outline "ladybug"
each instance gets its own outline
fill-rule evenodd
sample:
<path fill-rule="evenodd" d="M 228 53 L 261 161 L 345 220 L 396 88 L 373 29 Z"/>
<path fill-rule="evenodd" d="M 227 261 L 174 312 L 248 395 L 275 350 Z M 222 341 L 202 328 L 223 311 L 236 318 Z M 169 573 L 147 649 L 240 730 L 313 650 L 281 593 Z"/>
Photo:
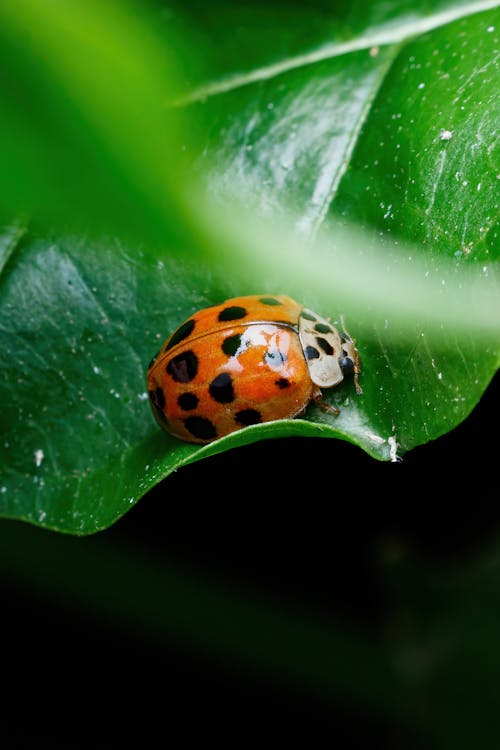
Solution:
<path fill-rule="evenodd" d="M 353 373 L 357 393 L 362 392 L 358 383 L 359 357 L 355 343 L 347 333 L 339 331 L 326 320 L 287 296 L 252 295 L 230 299 L 219 305 L 204 309 L 191 316 L 174 331 L 148 367 L 147 378 L 149 396 L 153 413 L 160 426 L 172 435 L 188 442 L 206 443 L 249 425 L 298 416 L 312 400 L 321 402 L 321 390 L 341 384 L 346 373 Z M 327 410 L 339 411 L 325 405 Z"/>

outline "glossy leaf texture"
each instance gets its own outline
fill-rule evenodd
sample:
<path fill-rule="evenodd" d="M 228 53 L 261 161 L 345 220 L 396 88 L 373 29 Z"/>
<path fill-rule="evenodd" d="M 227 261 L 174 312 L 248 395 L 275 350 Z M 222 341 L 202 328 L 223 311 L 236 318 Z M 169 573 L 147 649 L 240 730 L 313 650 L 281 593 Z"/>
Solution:
<path fill-rule="evenodd" d="M 181 65 L 176 87 L 180 95 L 192 96 L 194 92 L 223 91 L 254 81 L 272 77 L 281 72 L 362 49 L 402 42 L 437 27 L 449 24 L 455 19 L 499 6 L 495 0 L 458 1 L 444 0 L 427 0 L 418 4 L 411 0 L 383 2 L 367 2 L 363 0 L 339 0 L 333 3 L 316 0 L 305 5 L 297 0 L 286 2 L 229 3 L 225 0 L 217 0 L 208 5 L 201 0 L 187 2 L 170 2 L 167 11 L 161 9 L 157 22 L 177 40 L 175 51 Z"/>
<path fill-rule="evenodd" d="M 389 307 L 385 321 L 368 305 L 356 311 L 356 336 L 362 331 L 363 397 L 349 408 L 359 411 L 374 438 L 391 436 L 401 453 L 451 430 L 471 411 L 499 366 L 498 336 L 488 341 L 448 321 L 426 321 L 440 287 L 453 286 L 455 273 L 482 275 L 476 295 L 497 277 L 499 253 L 498 192 L 500 153 L 495 127 L 500 115 L 498 41 L 498 9 L 461 18 L 413 39 L 316 62 L 208 97 L 190 105 L 211 124 L 208 143 L 196 163 L 211 162 L 209 186 L 222 205 L 236 184 L 246 201 L 263 215 L 284 215 L 292 205 L 296 231 L 312 244 L 309 263 L 335 287 L 335 258 L 314 253 L 314 239 L 321 228 L 333 236 L 349 223 L 376 231 L 381 243 L 396 251 L 389 262 L 437 281 L 432 294 L 423 294 L 412 325 L 400 336 L 401 319 Z M 279 253 L 285 279 L 286 253 Z M 360 286 L 367 283 L 360 266 Z"/>
<path fill-rule="evenodd" d="M 192 246 L 184 257 L 173 245 L 181 232 L 171 231 L 165 248 L 141 251 L 127 240 L 97 240 L 71 234 L 48 236 L 25 232 L 19 222 L 6 227 L 0 246 L 1 467 L 0 514 L 72 533 L 90 533 L 111 525 L 156 483 L 181 465 L 258 439 L 293 435 L 339 437 L 357 444 L 376 458 L 390 460 L 454 427 L 472 410 L 498 366 L 497 342 L 451 327 L 437 335 L 419 319 L 403 339 L 392 336 L 399 319 L 393 314 L 374 326 L 369 305 L 363 308 L 361 293 L 348 325 L 361 350 L 363 395 L 357 398 L 351 385 L 330 396 L 341 412 L 337 418 L 311 407 L 305 419 L 255 426 L 203 448 L 181 443 L 160 432 L 151 416 L 145 390 L 145 367 L 167 335 L 195 310 L 236 294 L 290 291 L 276 288 L 276 270 L 268 276 L 263 263 L 259 289 L 253 276 L 243 283 L 212 247 L 198 256 Z M 254 27 L 241 23 L 238 34 L 211 38 L 188 12 L 175 16 L 187 39 L 205 38 L 198 46 L 198 59 L 206 62 L 206 78 L 201 80 L 201 68 L 186 68 L 186 81 L 197 85 L 189 92 L 180 88 L 175 106 L 192 126 L 183 156 L 193 178 L 203 182 L 221 208 L 229 196 L 247 204 L 255 216 L 288 218 L 292 211 L 295 235 L 302 238 L 313 269 L 318 261 L 314 241 L 324 231 L 333 235 L 348 222 L 373 230 L 394 243 L 412 243 L 422 262 L 448 257 L 454 269 L 462 266 L 492 277 L 498 257 L 498 147 L 493 127 L 498 118 L 498 10 L 471 13 L 485 6 L 434 3 L 412 20 L 410 4 L 388 5 L 366 16 L 361 5 L 346 8 L 326 26 L 327 10 L 297 8 L 282 25 L 270 6 L 258 9 L 266 18 L 266 44 L 254 44 L 264 23 L 257 13 Z M 184 219 L 193 235 L 216 246 L 218 216 L 197 210 L 198 192 Z M 336 320 L 343 311 L 336 297 L 329 305 L 321 295 L 319 312 Z M 293 284 L 293 260 L 282 247 L 283 283 Z M 335 258 L 325 258 L 315 272 L 328 280 L 335 275 Z M 235 12 L 220 4 L 216 6 L 221 30 Z M 246 53 L 236 62 L 233 47 L 239 34 L 246 38 Z M 156 221 L 161 210 L 145 211 L 138 200 L 136 217 Z M 302 300 L 314 308 L 315 286 L 304 283 Z"/>

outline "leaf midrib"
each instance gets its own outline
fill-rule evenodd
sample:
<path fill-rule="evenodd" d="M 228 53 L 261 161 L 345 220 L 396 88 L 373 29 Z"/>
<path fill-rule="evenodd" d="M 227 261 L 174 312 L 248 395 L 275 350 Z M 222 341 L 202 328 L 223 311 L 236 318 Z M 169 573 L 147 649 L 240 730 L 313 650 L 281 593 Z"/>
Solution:
<path fill-rule="evenodd" d="M 394 45 L 384 64 L 380 66 L 379 73 L 376 78 L 374 84 L 366 97 L 365 103 L 360 111 L 359 116 L 353 127 L 349 138 L 346 144 L 343 156 L 336 171 L 332 175 L 330 186 L 322 206 L 316 218 L 311 227 L 310 240 L 314 240 L 323 223 L 326 218 L 331 205 L 337 193 L 342 178 L 348 167 L 354 150 L 357 143 L 363 126 L 371 110 L 372 106 L 385 79 L 404 45 L 404 41 L 402 43 Z"/>
<path fill-rule="evenodd" d="M 167 104 L 172 107 L 181 107 L 255 83 L 270 79 L 297 68 L 359 51 L 396 44 L 402 45 L 417 36 L 465 17 L 500 7 L 498 0 L 481 0 L 455 8 L 450 8 L 427 17 L 406 20 L 396 27 L 368 33 L 347 42 L 327 44 L 317 50 L 295 56 L 239 74 L 230 75 L 198 87 Z"/>

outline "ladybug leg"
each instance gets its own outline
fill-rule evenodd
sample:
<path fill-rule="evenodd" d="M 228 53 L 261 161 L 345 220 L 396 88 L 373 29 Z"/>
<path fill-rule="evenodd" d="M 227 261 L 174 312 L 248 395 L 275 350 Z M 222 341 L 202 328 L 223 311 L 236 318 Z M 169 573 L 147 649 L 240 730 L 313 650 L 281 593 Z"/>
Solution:
<path fill-rule="evenodd" d="M 340 410 L 335 406 L 324 401 L 320 390 L 315 394 L 313 396 L 313 400 L 316 405 L 325 413 L 331 414 L 337 417 L 340 413 Z"/>

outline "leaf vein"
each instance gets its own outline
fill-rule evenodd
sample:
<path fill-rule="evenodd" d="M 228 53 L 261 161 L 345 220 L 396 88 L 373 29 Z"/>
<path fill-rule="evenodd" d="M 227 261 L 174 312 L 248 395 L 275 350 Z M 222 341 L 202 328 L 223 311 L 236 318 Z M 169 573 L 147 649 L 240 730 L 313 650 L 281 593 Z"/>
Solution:
<path fill-rule="evenodd" d="M 481 0 L 477 2 L 469 3 L 458 8 L 453 8 L 419 19 L 411 18 L 395 27 L 378 30 L 348 42 L 328 44 L 313 52 L 303 54 L 241 74 L 233 75 L 223 79 L 206 84 L 169 103 L 172 107 L 180 107 L 240 88 L 247 85 L 272 78 L 297 68 L 358 51 L 395 44 L 401 44 L 409 39 L 450 23 L 461 18 L 498 7 L 498 0 Z"/>

